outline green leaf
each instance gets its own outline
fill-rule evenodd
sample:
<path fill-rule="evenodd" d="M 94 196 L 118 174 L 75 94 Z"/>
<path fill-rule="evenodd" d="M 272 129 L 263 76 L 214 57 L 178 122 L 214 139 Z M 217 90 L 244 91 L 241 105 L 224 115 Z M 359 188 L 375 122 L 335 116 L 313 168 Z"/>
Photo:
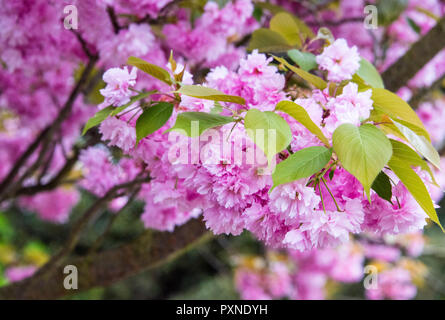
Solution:
<path fill-rule="evenodd" d="M 413 30 L 415 32 L 420 35 L 421 31 L 421 29 L 417 23 L 412 19 L 408 17 L 406 19 L 409 25 Z"/>
<path fill-rule="evenodd" d="M 392 145 L 393 151 L 393 158 L 396 158 L 404 162 L 409 166 L 414 166 L 419 167 L 423 170 L 427 171 L 431 177 L 433 183 L 437 185 L 434 175 L 432 171 L 427 162 L 422 159 L 416 152 L 407 145 L 403 143 L 396 140 L 390 139 Z"/>
<path fill-rule="evenodd" d="M 383 132 L 373 125 L 367 124 L 358 127 L 352 124 L 343 124 L 334 131 L 332 140 L 334 149 L 344 168 L 353 175 L 361 182 L 368 197 L 370 200 L 370 189 L 373 182 L 379 173 L 388 162 L 392 155 L 392 146 L 389 140 Z"/>
<path fill-rule="evenodd" d="M 288 56 L 296 63 L 298 64 L 301 69 L 305 71 L 309 71 L 316 68 L 317 67 L 316 58 L 314 54 L 307 52 L 302 52 L 296 49 L 292 49 L 287 52 Z"/>
<path fill-rule="evenodd" d="M 139 117 L 136 122 L 136 147 L 140 140 L 159 129 L 167 122 L 171 115 L 173 110 L 173 104 L 165 102 L 161 102 L 157 104 L 144 110 L 142 114 Z"/>
<path fill-rule="evenodd" d="M 422 132 L 423 132 L 425 137 L 429 137 L 428 133 L 423 124 L 415 112 L 405 101 L 395 94 L 385 89 L 379 88 L 372 88 L 372 96 L 371 98 L 374 102 L 374 109 L 382 113 L 387 115 L 394 120 L 399 121 L 404 121 L 415 126 Z"/>
<path fill-rule="evenodd" d="M 357 75 L 366 82 L 366 83 L 375 88 L 384 88 L 383 80 L 382 79 L 379 73 L 376 69 L 373 64 L 372 64 L 367 60 L 363 58 L 360 61 L 360 67 L 358 71 L 357 70 Z"/>
<path fill-rule="evenodd" d="M 402 182 L 418 203 L 430 218 L 430 219 L 436 223 L 441 227 L 442 231 L 445 231 L 441 225 L 439 220 L 431 198 L 427 189 L 422 180 L 416 173 L 406 162 L 399 159 L 393 157 L 388 164 L 390 168 L 397 176 Z"/>
<path fill-rule="evenodd" d="M 329 140 L 325 136 L 319 127 L 314 123 L 305 109 L 301 106 L 291 101 L 280 101 L 276 106 L 276 110 L 284 112 L 291 116 L 309 130 L 313 134 L 319 138 L 325 145 L 329 147 Z"/>
<path fill-rule="evenodd" d="M 392 204 L 391 197 L 392 199 L 392 188 L 390 180 L 388 176 L 382 171 L 378 174 L 377 178 L 374 181 L 371 187 L 378 195 L 380 197 L 385 200 L 386 200 Z"/>
<path fill-rule="evenodd" d="M 109 116 L 109 114 L 116 108 L 112 106 L 109 106 L 105 108 L 98 111 L 94 116 L 89 119 L 85 125 L 82 134 L 83 136 L 89 129 L 98 125 Z"/>
<path fill-rule="evenodd" d="M 285 59 L 277 57 L 273 56 L 277 61 L 281 63 L 305 80 L 312 84 L 317 88 L 322 90 L 326 88 L 327 87 L 327 83 L 322 79 L 312 74 L 294 66 L 288 63 Z"/>
<path fill-rule="evenodd" d="M 248 135 L 257 146 L 262 150 L 263 150 L 269 161 L 274 156 L 286 148 L 290 143 L 292 139 L 292 134 L 289 126 L 283 118 L 275 113 L 270 111 L 262 112 L 257 109 L 251 109 L 245 114 L 244 125 Z M 275 146 L 269 144 L 274 142 Z"/>
<path fill-rule="evenodd" d="M 272 174 L 273 184 L 271 190 L 277 186 L 283 184 L 311 176 L 319 171 L 330 161 L 332 154 L 332 150 L 322 146 L 313 146 L 298 151 L 292 154 L 285 160 L 276 165 L 274 173 Z"/>
<path fill-rule="evenodd" d="M 400 15 L 405 9 L 408 3 L 408 0 L 377 0 L 376 5 L 378 14 L 378 18 L 379 26 L 387 26 L 393 22 L 397 20 Z"/>
<path fill-rule="evenodd" d="M 212 88 L 196 85 L 184 85 L 176 92 L 189 96 L 209 100 L 227 102 L 235 103 L 245 105 L 246 103 L 245 99 L 241 97 L 232 95 L 228 95 L 222 92 Z"/>
<path fill-rule="evenodd" d="M 281 12 L 272 17 L 270 23 L 270 27 L 269 25 L 270 30 L 274 31 L 278 33 L 286 40 L 288 44 L 294 46 L 296 45 L 300 47 L 302 43 L 301 44 L 300 32 L 299 28 L 292 15 L 286 12 Z"/>
<path fill-rule="evenodd" d="M 211 114 L 203 112 L 184 112 L 178 114 L 176 121 L 174 126 L 165 132 L 177 131 L 186 135 L 190 137 L 194 137 L 199 136 L 207 129 L 223 125 L 235 121 L 232 117 L 228 117 L 215 114 Z"/>
<path fill-rule="evenodd" d="M 119 107 L 115 107 L 113 111 L 110 114 L 110 116 L 115 116 L 117 115 L 136 102 L 149 96 L 152 94 L 157 92 L 156 90 L 152 90 L 154 91 L 144 92 L 132 97 L 129 102 Z"/>
<path fill-rule="evenodd" d="M 420 153 L 435 166 L 440 170 L 440 156 L 436 150 L 428 140 L 424 136 L 420 136 L 408 127 L 401 124 L 394 120 L 394 124 L 397 128 L 403 135 L 410 144 Z"/>
<path fill-rule="evenodd" d="M 286 38 L 284 38 L 278 33 L 274 31 L 265 28 L 261 28 L 256 30 L 252 33 L 252 36 L 248 46 L 248 50 L 251 51 L 257 48 L 259 52 L 274 52 L 276 53 L 281 52 L 285 52 L 293 47 L 287 43 Z"/>
<path fill-rule="evenodd" d="M 136 67 L 142 71 L 160 80 L 169 85 L 173 83 L 170 75 L 168 71 L 156 65 L 149 63 L 146 61 L 142 59 L 132 56 L 128 58 L 127 63 L 129 65 L 135 66 Z"/>

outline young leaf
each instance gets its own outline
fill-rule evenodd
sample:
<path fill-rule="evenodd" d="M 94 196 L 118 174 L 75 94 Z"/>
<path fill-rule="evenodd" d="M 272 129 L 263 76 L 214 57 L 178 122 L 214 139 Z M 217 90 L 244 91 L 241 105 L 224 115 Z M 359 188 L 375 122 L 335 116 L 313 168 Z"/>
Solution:
<path fill-rule="evenodd" d="M 433 221 L 439 225 L 444 232 L 445 231 L 441 225 L 439 220 L 431 198 L 427 189 L 422 180 L 416 173 L 413 169 L 411 169 L 407 163 L 397 158 L 392 158 L 388 164 L 391 169 L 397 176 L 402 182 L 418 203 L 430 218 Z"/>
<path fill-rule="evenodd" d="M 308 129 L 312 133 L 318 137 L 325 145 L 329 147 L 329 140 L 325 136 L 319 127 L 314 123 L 305 109 L 299 105 L 291 101 L 280 101 L 276 106 L 276 110 L 284 112 L 288 114 Z"/>
<path fill-rule="evenodd" d="M 144 92 L 132 97 L 129 102 L 119 107 L 115 107 L 113 111 L 110 114 L 110 116 L 114 116 L 117 115 L 136 102 L 147 97 L 152 94 L 158 91 L 154 90 L 153 91 L 145 92 Z"/>
<path fill-rule="evenodd" d="M 388 176 L 382 171 L 378 174 L 378 175 L 376 179 L 374 181 L 371 187 L 378 195 L 382 199 L 386 200 L 392 204 L 391 197 L 392 199 L 392 188 L 390 180 Z"/>
<path fill-rule="evenodd" d="M 367 124 L 358 127 L 352 124 L 343 124 L 334 131 L 332 140 L 334 149 L 344 168 L 353 175 L 361 182 L 368 197 L 370 200 L 370 189 L 373 182 L 379 173 L 388 162 L 392 155 L 392 146 L 389 140 L 383 132 L 373 125 Z"/>
<path fill-rule="evenodd" d="M 225 94 L 222 92 L 212 88 L 196 85 L 184 85 L 176 92 L 189 96 L 209 100 L 227 102 L 235 103 L 245 105 L 246 103 L 245 99 L 241 97 L 237 96 L 229 95 Z"/>
<path fill-rule="evenodd" d="M 278 33 L 274 31 L 265 28 L 261 28 L 256 30 L 252 33 L 252 36 L 248 46 L 248 50 L 251 51 L 257 48 L 259 52 L 274 52 L 276 53 L 281 52 L 285 52 L 293 47 L 287 43 L 286 38 L 284 38 Z"/>
<path fill-rule="evenodd" d="M 281 63 L 305 80 L 312 84 L 317 88 L 322 90 L 326 88 L 327 87 L 327 83 L 322 79 L 312 74 L 294 66 L 290 65 L 285 59 L 277 57 L 273 56 L 277 61 Z"/>
<path fill-rule="evenodd" d="M 374 109 L 384 114 L 386 114 L 394 120 L 399 121 L 401 120 L 418 127 L 420 131 L 424 132 L 424 136 L 429 137 L 428 133 L 423 124 L 415 112 L 405 101 L 395 94 L 385 89 L 377 88 L 372 88 L 372 96 L 371 98 L 374 102 Z"/>
<path fill-rule="evenodd" d="M 322 146 L 313 146 L 298 151 L 291 155 L 285 160 L 277 164 L 277 165 L 273 174 L 272 173 L 273 185 L 272 189 L 279 185 L 287 183 L 304 178 L 310 177 L 311 176 L 319 171 L 331 160 L 332 150 Z"/>
<path fill-rule="evenodd" d="M 116 108 L 112 106 L 109 106 L 105 108 L 98 111 L 94 116 L 89 119 L 85 125 L 82 134 L 83 136 L 89 129 L 98 125 L 109 116 L 111 112 Z"/>
<path fill-rule="evenodd" d="M 302 52 L 296 49 L 292 49 L 287 52 L 288 56 L 296 63 L 297 63 L 300 68 L 305 71 L 309 71 L 316 68 L 317 67 L 316 58 L 314 54 L 307 52 Z"/>
<path fill-rule="evenodd" d="M 357 75 L 366 82 L 366 83 L 375 88 L 384 88 L 383 80 L 382 79 L 379 73 L 376 69 L 373 64 L 372 64 L 367 60 L 363 58 L 360 61 L 360 67 L 358 71 L 357 70 Z"/>
<path fill-rule="evenodd" d="M 440 157 L 437 151 L 427 139 L 423 136 L 417 135 L 414 131 L 398 122 L 394 120 L 394 124 L 412 146 L 427 159 L 435 166 L 440 169 Z"/>
<path fill-rule="evenodd" d="M 246 114 L 244 121 L 245 128 L 248 135 L 257 146 L 262 149 L 269 160 L 275 155 L 285 149 L 290 143 L 292 138 L 292 134 L 289 126 L 285 120 L 274 112 L 267 111 L 263 112 L 257 109 L 250 109 Z M 275 134 L 275 142 L 272 138 L 271 134 Z M 268 144 L 273 142 L 275 146 Z M 257 130 L 264 130 L 262 132 Z"/>
<path fill-rule="evenodd" d="M 396 158 L 404 162 L 409 166 L 417 166 L 424 170 L 428 172 L 431 177 L 433 183 L 437 185 L 434 175 L 432 171 L 427 162 L 422 159 L 416 152 L 407 145 L 403 143 L 396 140 L 390 139 L 392 145 L 393 151 L 393 158 Z"/>
<path fill-rule="evenodd" d="M 286 40 L 288 44 L 293 46 L 296 45 L 299 47 L 301 46 L 300 30 L 292 15 L 286 12 L 281 12 L 272 17 L 269 29 L 278 33 Z"/>
<path fill-rule="evenodd" d="M 166 131 L 167 132 L 174 131 L 185 132 L 187 136 L 192 137 L 200 136 L 207 129 L 223 125 L 234 121 L 233 117 L 228 117 L 215 114 L 211 114 L 203 112 L 184 112 L 178 114 L 176 121 L 174 126 Z"/>
<path fill-rule="evenodd" d="M 167 122 L 171 115 L 173 110 L 173 104 L 165 102 L 161 102 L 157 104 L 144 110 L 142 114 L 139 117 L 136 122 L 136 147 L 139 142 L 143 138 L 159 129 Z"/>
<path fill-rule="evenodd" d="M 146 61 L 142 59 L 132 56 L 127 59 L 127 64 L 130 65 L 134 66 L 148 74 L 160 80 L 169 85 L 173 83 L 171 79 L 170 75 L 168 71 L 156 65 L 149 63 Z"/>

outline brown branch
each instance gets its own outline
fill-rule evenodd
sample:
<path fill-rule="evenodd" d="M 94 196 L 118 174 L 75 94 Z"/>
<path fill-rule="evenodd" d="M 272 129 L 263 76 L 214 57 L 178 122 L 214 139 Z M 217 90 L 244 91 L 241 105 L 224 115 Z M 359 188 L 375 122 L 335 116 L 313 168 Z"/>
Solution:
<path fill-rule="evenodd" d="M 63 122 L 70 115 L 74 102 L 80 93 L 83 86 L 91 73 L 98 58 L 97 56 L 91 57 L 80 78 L 76 85 L 71 92 L 65 104 L 52 124 L 49 125 L 44 129 L 40 133 L 19 158 L 9 173 L 0 185 L 0 202 L 7 198 L 9 193 L 13 193 L 20 187 L 20 183 L 40 165 L 43 160 L 43 156 L 48 147 L 48 142 L 60 128 Z M 18 179 L 17 183 L 13 183 L 20 170 L 26 163 L 30 157 L 38 148 L 42 143 L 42 149 L 36 162 L 30 167 L 33 170 L 28 170 Z"/>
<path fill-rule="evenodd" d="M 413 44 L 406 54 L 400 58 L 385 71 L 382 75 L 385 85 L 388 90 L 395 92 L 402 87 L 425 65 L 440 51 L 445 47 L 445 17 L 442 17 L 428 33 Z"/>
<path fill-rule="evenodd" d="M 66 290 L 63 285 L 64 276 L 63 272 L 64 266 L 59 266 L 44 275 L 36 275 L 23 281 L 0 288 L 0 300 L 7 299 L 55 299 L 83 291 L 99 286 L 106 286 L 132 275 L 157 266 L 183 253 L 192 246 L 205 239 L 210 238 L 210 234 L 206 232 L 205 225 L 201 219 L 194 219 L 180 227 L 176 228 L 174 232 L 153 232 L 148 230 L 131 243 L 86 257 L 74 258 L 66 261 L 65 265 L 73 265 L 77 267 L 78 273 L 78 290 Z"/>
<path fill-rule="evenodd" d="M 445 74 L 443 74 L 443 75 L 433 82 L 430 87 L 422 88 L 417 91 L 411 98 L 409 101 L 409 105 L 414 109 L 417 109 L 419 104 L 426 98 L 427 98 L 430 93 L 441 86 L 441 85 L 445 79 Z"/>
<path fill-rule="evenodd" d="M 94 131 L 95 134 L 91 137 L 89 139 L 87 143 L 81 146 L 74 146 L 72 150 L 72 154 L 66 161 L 64 165 L 54 176 L 51 180 L 44 184 L 39 183 L 35 185 L 20 188 L 13 194 L 8 196 L 12 197 L 16 197 L 22 195 L 27 195 L 27 196 L 36 194 L 40 192 L 52 190 L 56 188 L 62 184 L 65 178 L 70 172 L 76 163 L 79 157 L 81 150 L 85 149 L 99 142 L 100 140 L 98 132 L 90 129 L 89 133 L 90 137 Z"/>
<path fill-rule="evenodd" d="M 71 253 L 77 244 L 82 232 L 91 221 L 99 210 L 103 208 L 108 201 L 121 194 L 118 194 L 119 191 L 128 189 L 150 181 L 150 176 L 147 177 L 137 178 L 131 181 L 120 184 L 113 187 L 102 197 L 96 200 L 76 222 L 72 228 L 63 248 L 56 254 L 37 272 L 36 276 L 47 274 L 52 269 L 58 267 L 65 257 Z"/>

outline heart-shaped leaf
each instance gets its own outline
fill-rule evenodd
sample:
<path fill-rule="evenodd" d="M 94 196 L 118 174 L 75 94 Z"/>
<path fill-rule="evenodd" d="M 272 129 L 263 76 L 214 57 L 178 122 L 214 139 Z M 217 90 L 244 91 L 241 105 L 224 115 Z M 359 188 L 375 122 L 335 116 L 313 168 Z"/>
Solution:
<path fill-rule="evenodd" d="M 392 146 L 389 140 L 383 132 L 373 125 L 367 124 L 358 127 L 352 124 L 343 124 L 334 131 L 332 140 L 334 149 L 343 167 L 360 181 L 369 199 L 371 186 L 377 176 L 390 159 L 392 155 Z"/>

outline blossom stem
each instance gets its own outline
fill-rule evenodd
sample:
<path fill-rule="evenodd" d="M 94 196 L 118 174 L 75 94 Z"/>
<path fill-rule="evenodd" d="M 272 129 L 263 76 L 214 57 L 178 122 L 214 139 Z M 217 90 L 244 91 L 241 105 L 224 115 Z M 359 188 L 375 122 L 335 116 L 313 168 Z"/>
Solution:
<path fill-rule="evenodd" d="M 321 177 L 321 179 L 324 185 L 332 198 L 334 202 L 338 212 L 342 212 L 345 210 L 341 210 L 336 200 L 328 186 L 325 179 L 323 178 L 325 177 Z"/>

